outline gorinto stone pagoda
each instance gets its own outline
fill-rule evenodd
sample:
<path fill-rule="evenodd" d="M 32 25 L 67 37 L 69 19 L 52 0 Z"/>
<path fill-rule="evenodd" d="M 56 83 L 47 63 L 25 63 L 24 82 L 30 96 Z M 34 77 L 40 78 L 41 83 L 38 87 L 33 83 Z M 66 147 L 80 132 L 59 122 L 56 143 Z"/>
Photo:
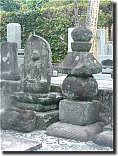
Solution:
<path fill-rule="evenodd" d="M 99 63 L 89 51 L 91 47 L 91 45 L 90 41 L 92 37 L 92 32 L 85 26 L 80 26 L 73 30 L 71 35 L 74 41 L 71 45 L 73 52 L 67 54 L 67 55 L 63 61 L 58 66 L 58 71 L 60 71 L 63 73 L 67 74 L 67 76 L 63 82 L 62 87 L 62 92 L 66 99 L 60 101 L 59 106 L 59 116 L 60 122 L 55 123 L 51 125 L 47 128 L 47 135 L 52 135 L 58 137 L 62 137 L 70 139 L 73 139 L 81 141 L 87 141 L 92 139 L 96 134 L 101 132 L 103 129 L 103 123 L 101 122 L 99 117 L 100 105 L 99 101 L 93 99 L 97 94 L 98 89 L 98 85 L 95 79 L 92 75 L 92 74 L 96 74 L 102 71 L 102 67 Z"/>

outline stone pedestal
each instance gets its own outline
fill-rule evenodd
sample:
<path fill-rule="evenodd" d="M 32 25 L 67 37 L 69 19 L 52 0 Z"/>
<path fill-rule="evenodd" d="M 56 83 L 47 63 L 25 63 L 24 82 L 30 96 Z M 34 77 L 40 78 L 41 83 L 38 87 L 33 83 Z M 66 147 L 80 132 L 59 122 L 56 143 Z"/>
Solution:
<path fill-rule="evenodd" d="M 100 121 L 99 114 L 99 101 L 94 101 L 96 100 L 91 101 L 87 102 L 89 101 L 73 101 L 75 100 L 71 101 L 66 99 L 65 100 L 61 100 L 59 104 L 59 117 L 60 121 L 65 123 L 77 125 L 83 126 L 81 125 L 88 125 L 94 123 L 98 121 Z"/>

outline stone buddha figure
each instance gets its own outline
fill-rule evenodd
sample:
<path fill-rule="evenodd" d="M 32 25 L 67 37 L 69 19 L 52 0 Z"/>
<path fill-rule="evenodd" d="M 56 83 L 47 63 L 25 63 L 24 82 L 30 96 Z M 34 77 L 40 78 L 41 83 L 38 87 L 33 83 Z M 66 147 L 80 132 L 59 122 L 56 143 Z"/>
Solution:
<path fill-rule="evenodd" d="M 24 76 L 23 85 L 24 91 L 28 92 L 41 93 L 45 93 L 49 92 L 50 88 L 51 73 L 50 58 L 50 50 L 47 44 L 44 40 L 43 40 L 37 36 L 32 36 L 28 41 L 27 46 L 25 48 L 25 52 L 24 50 L 25 56 L 24 61 L 25 59 L 24 68 Z"/>

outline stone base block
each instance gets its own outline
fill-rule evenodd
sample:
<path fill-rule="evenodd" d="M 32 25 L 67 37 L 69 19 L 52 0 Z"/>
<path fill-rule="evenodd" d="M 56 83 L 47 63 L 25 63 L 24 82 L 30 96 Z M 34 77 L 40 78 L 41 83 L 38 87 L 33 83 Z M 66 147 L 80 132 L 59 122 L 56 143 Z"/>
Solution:
<path fill-rule="evenodd" d="M 99 118 L 99 101 L 95 101 L 97 100 L 87 102 L 85 101 L 72 101 L 65 99 L 66 100 L 61 100 L 59 104 L 59 117 L 60 121 L 71 124 L 80 125 L 87 125 L 100 121 Z"/>
<path fill-rule="evenodd" d="M 5 130 L 10 129 L 19 131 L 28 132 L 29 132 L 35 129 L 36 121 L 36 117 L 33 111 L 31 110 L 24 110 L 13 107 L 11 108 L 10 108 L 6 110 L 5 111 L 2 115 L 1 113 L 1 128 Z"/>
<path fill-rule="evenodd" d="M 12 100 L 12 106 L 22 109 L 27 110 L 29 109 L 30 110 L 41 112 L 43 112 L 56 109 L 58 107 L 57 104 L 49 105 L 46 106 L 44 105 L 32 103 L 27 103 L 19 102 L 14 100 L 13 102 Z"/>
<path fill-rule="evenodd" d="M 93 138 L 93 142 L 101 146 L 108 146 L 113 147 L 113 131 L 105 131 L 103 132 L 102 132 L 98 134 Z"/>
<path fill-rule="evenodd" d="M 46 94 L 39 93 L 35 93 L 19 92 L 14 92 L 11 97 L 11 99 L 13 99 L 20 102 L 27 103 L 32 103 L 44 105 L 48 105 L 58 103 L 61 99 L 62 101 L 63 97 L 62 93 L 54 92 L 44 93 Z"/>
<path fill-rule="evenodd" d="M 0 80 L 0 94 L 1 98 L 0 101 L 1 99 L 0 107 L 6 109 L 11 107 L 10 102 L 10 97 L 13 92 L 18 91 L 21 89 L 20 81 L 16 81 L 6 80 Z"/>
<path fill-rule="evenodd" d="M 46 134 L 51 136 L 63 138 L 67 139 L 78 140 L 76 141 L 86 142 L 93 139 L 96 135 L 97 134 L 103 131 L 103 124 L 102 122 L 98 122 L 87 126 L 80 126 L 64 123 L 60 122 L 56 122 L 58 123 L 55 123 L 51 125 L 47 128 Z"/>
<path fill-rule="evenodd" d="M 53 110 L 55 111 L 43 112 L 38 112 L 34 113 L 36 114 L 36 129 L 44 130 L 49 126 L 54 123 L 59 121 L 59 111 L 57 110 Z"/>

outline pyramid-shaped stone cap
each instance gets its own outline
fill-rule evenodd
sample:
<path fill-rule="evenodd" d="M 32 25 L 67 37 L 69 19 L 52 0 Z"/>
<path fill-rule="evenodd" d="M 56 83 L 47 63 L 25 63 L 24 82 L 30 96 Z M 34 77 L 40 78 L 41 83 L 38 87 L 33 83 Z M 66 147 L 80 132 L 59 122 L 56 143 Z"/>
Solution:
<path fill-rule="evenodd" d="M 58 71 L 64 73 L 64 74 L 77 75 L 75 76 L 87 75 L 98 74 L 96 73 L 102 72 L 102 67 L 100 63 L 96 60 L 92 54 L 93 53 L 83 52 L 70 52 L 72 53 L 68 53 L 64 60 L 56 67 Z"/>

